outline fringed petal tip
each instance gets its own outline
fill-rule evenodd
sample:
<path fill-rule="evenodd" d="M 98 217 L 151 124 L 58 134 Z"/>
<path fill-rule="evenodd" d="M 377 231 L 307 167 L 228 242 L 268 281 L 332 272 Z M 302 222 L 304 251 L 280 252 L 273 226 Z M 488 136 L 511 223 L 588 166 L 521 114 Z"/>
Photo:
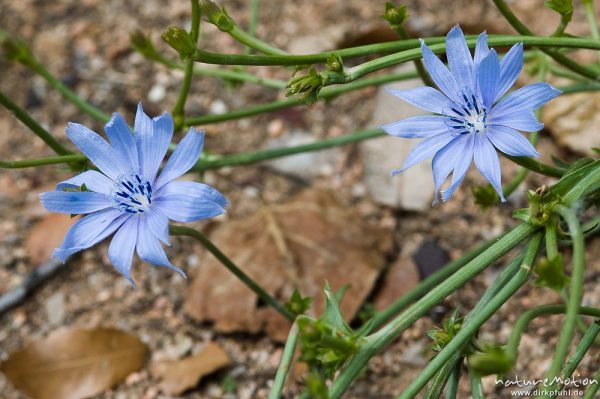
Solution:
<path fill-rule="evenodd" d="M 405 170 L 399 169 L 395 169 L 390 172 L 390 176 L 393 177 L 397 175 L 402 173 Z"/>

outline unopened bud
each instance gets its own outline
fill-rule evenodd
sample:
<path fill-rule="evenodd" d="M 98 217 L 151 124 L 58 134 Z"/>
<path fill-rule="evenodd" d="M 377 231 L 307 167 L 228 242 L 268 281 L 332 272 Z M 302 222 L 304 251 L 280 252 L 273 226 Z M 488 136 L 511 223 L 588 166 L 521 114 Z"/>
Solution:
<path fill-rule="evenodd" d="M 180 57 L 184 60 L 187 60 L 196 50 L 196 45 L 195 45 L 187 31 L 179 27 L 169 27 L 162 35 L 163 40 L 179 53 Z"/>

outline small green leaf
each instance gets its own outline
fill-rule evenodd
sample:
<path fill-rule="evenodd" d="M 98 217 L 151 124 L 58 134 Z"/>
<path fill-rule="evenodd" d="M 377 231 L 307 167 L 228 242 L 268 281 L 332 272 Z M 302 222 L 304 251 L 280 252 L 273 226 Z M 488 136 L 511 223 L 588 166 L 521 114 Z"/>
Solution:
<path fill-rule="evenodd" d="M 297 316 L 305 313 L 309 309 L 312 302 L 314 298 L 308 297 L 303 297 L 297 289 L 295 289 L 289 301 L 284 304 L 285 307 L 288 311 Z"/>
<path fill-rule="evenodd" d="M 474 196 L 476 205 L 479 205 L 482 210 L 485 210 L 499 202 L 500 198 L 494 189 L 490 184 L 486 186 L 472 186 L 471 189 L 472 193 Z"/>
<path fill-rule="evenodd" d="M 514 365 L 514 361 L 509 356 L 503 348 L 493 346 L 485 348 L 483 352 L 478 352 L 468 357 L 468 362 L 469 366 L 477 375 L 484 376 L 494 374 L 504 374 L 510 371 Z"/>
<path fill-rule="evenodd" d="M 557 256 L 551 259 L 542 258 L 536 266 L 534 270 L 537 276 L 535 283 L 536 286 L 541 287 L 547 287 L 559 292 L 566 286 L 568 286 L 570 282 L 570 278 L 564 273 L 564 265 L 562 257 L 559 253 Z"/>

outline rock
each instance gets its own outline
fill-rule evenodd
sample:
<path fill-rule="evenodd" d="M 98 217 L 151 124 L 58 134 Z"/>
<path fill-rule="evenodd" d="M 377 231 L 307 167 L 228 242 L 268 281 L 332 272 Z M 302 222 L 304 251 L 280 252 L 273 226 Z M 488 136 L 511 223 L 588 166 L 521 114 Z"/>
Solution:
<path fill-rule="evenodd" d="M 600 113 L 597 112 L 600 99 L 600 93 L 596 92 L 581 93 L 558 97 L 547 104 L 544 108 L 542 114 L 542 121 L 560 145 L 564 146 L 575 152 L 587 155 L 595 155 L 591 148 L 596 147 L 600 147 L 600 136 L 596 133 L 600 128 Z"/>
<path fill-rule="evenodd" d="M 338 148 L 333 148 L 328 150 L 307 152 L 295 155 L 279 158 L 267 163 L 269 166 L 278 171 L 296 176 L 305 179 L 315 178 L 324 175 L 328 175 L 342 159 L 342 151 Z M 312 135 L 299 131 L 294 131 L 279 139 L 272 140 L 267 147 L 272 148 L 282 148 L 295 146 L 312 143 L 316 140 Z"/>
<path fill-rule="evenodd" d="M 213 114 L 219 115 L 224 114 L 228 111 L 228 108 L 226 104 L 221 100 L 217 99 L 210 104 L 210 112 Z"/>
<path fill-rule="evenodd" d="M 57 326 L 61 325 L 64 319 L 65 315 L 65 295 L 62 291 L 58 291 L 49 297 L 44 304 L 49 324 L 52 326 Z"/>
<path fill-rule="evenodd" d="M 166 89 L 164 85 L 160 84 L 157 84 L 152 87 L 148 93 L 148 97 L 149 101 L 156 103 L 158 103 L 162 101 L 166 96 Z"/>
<path fill-rule="evenodd" d="M 290 42 L 288 50 L 291 54 L 310 54 L 335 49 L 337 44 L 342 38 L 347 30 L 343 24 L 338 24 L 321 29 L 320 29 L 318 33 L 310 35 L 298 36 Z"/>
<path fill-rule="evenodd" d="M 377 203 L 397 208 L 414 211 L 422 211 L 431 207 L 434 188 L 430 162 L 423 162 L 414 166 L 402 174 L 392 177 L 390 174 L 391 170 L 399 168 L 410 151 L 420 141 L 413 139 L 404 139 L 389 136 L 366 141 L 360 144 L 365 169 L 363 179 L 371 196 Z M 384 89 L 391 88 L 403 90 L 422 86 L 422 82 L 418 78 L 388 85 L 378 88 L 374 113 L 369 126 L 375 126 L 426 113 L 418 109 L 387 93 Z M 398 72 L 405 71 L 413 67 L 411 65 L 398 68 Z"/>
<path fill-rule="evenodd" d="M 421 279 L 424 279 L 438 270 L 448 263 L 450 259 L 448 252 L 439 246 L 436 241 L 425 240 L 413 256 L 413 260 L 415 261 Z"/>
<path fill-rule="evenodd" d="M 374 300 L 375 309 L 379 311 L 384 309 L 401 297 L 419 283 L 419 274 L 415 265 L 412 259 L 408 257 L 402 257 L 397 259 L 387 272 L 382 285 Z"/>

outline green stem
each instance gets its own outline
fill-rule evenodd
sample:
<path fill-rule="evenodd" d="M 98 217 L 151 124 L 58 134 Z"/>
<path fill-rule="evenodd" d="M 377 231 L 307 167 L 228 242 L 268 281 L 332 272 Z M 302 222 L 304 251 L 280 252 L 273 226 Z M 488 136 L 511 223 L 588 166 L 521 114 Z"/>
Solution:
<path fill-rule="evenodd" d="M 593 384 L 590 384 L 586 390 L 583 399 L 591 399 L 596 398 L 596 395 L 599 389 L 600 389 L 600 385 L 597 383 Z M 600 369 L 598 369 L 593 378 L 594 380 L 599 381 L 600 381 Z"/>
<path fill-rule="evenodd" d="M 259 39 L 240 28 L 235 24 L 232 29 L 226 33 L 230 35 L 235 39 L 241 43 L 252 49 L 254 49 L 267 55 L 274 56 L 286 55 L 286 52 L 267 43 Z"/>
<path fill-rule="evenodd" d="M 574 211 L 563 205 L 558 204 L 553 210 L 566 221 L 572 238 L 573 254 L 571 283 L 566 315 L 556 348 L 552 364 L 546 376 L 551 380 L 559 374 L 560 370 L 568 353 L 569 347 L 575 331 L 577 323 L 579 311 L 583 295 L 583 289 L 585 265 L 585 253 L 584 240 L 580 223 Z"/>
<path fill-rule="evenodd" d="M 332 56 L 338 56 L 343 59 L 360 57 L 374 54 L 393 53 L 351 68 L 346 77 L 344 84 L 366 74 L 386 67 L 421 58 L 420 41 L 415 39 L 403 40 L 355 47 L 304 55 L 258 55 L 228 54 L 212 52 L 198 48 L 189 58 L 195 61 L 211 64 L 230 65 L 294 66 L 324 63 Z M 585 38 L 559 37 L 541 37 L 531 34 L 527 35 L 489 35 L 488 40 L 489 46 L 509 46 L 518 43 L 535 47 L 580 48 L 600 50 L 600 43 L 596 40 Z M 434 37 L 425 40 L 433 52 L 438 54 L 446 52 L 445 37 Z M 470 35 L 466 37 L 468 46 L 474 48 L 478 37 Z M 571 67 L 570 63 L 559 62 L 567 68 L 584 75 L 580 70 L 581 66 Z M 593 71 L 593 80 L 598 75 Z M 588 74 L 592 73 L 586 69 Z M 572 63 L 574 62 L 567 58 Z"/>
<path fill-rule="evenodd" d="M 259 10 L 260 0 L 250 0 L 250 9 L 248 27 L 247 31 L 249 36 L 256 37 L 256 30 L 258 22 L 258 18 Z M 247 46 L 245 53 L 247 54 L 251 54 L 251 48 Z"/>
<path fill-rule="evenodd" d="M 567 362 L 562 370 L 562 379 L 565 380 L 571 376 L 579 364 L 594 342 L 597 336 L 600 332 L 600 319 L 596 319 L 588 328 L 585 332 L 580 342 L 577 346 L 574 352 L 571 357 Z"/>
<path fill-rule="evenodd" d="M 548 176 L 560 178 L 564 173 L 562 169 L 549 165 L 538 162 L 531 158 L 527 157 L 520 157 L 502 154 L 507 158 L 517 164 L 529 170 Z"/>
<path fill-rule="evenodd" d="M 60 155 L 65 155 L 72 154 L 72 152 L 68 150 L 57 141 L 52 134 L 47 131 L 32 118 L 27 111 L 21 108 L 7 97 L 4 93 L 0 91 L 0 103 L 7 109 L 19 120 L 35 134 L 40 138 L 53 150 Z"/>
<path fill-rule="evenodd" d="M 285 382 L 287 376 L 292 363 L 298 337 L 298 328 L 295 322 L 291 328 L 287 338 L 280 362 L 276 374 L 272 389 L 269 394 L 268 399 L 280 399 Z"/>
<path fill-rule="evenodd" d="M 560 314 L 565 313 L 567 306 L 563 304 L 557 304 L 555 305 L 542 305 L 531 309 L 521 314 L 521 315 L 517 320 L 505 347 L 507 355 L 514 361 L 517 359 L 519 345 L 522 336 L 530 322 L 539 316 L 546 315 Z M 581 315 L 600 317 L 600 309 L 581 306 L 578 312 Z"/>
<path fill-rule="evenodd" d="M 559 37 L 563 35 L 565 30 L 570 22 L 572 18 L 572 14 L 561 14 L 560 22 L 555 31 L 552 35 L 554 37 Z"/>
<path fill-rule="evenodd" d="M 559 255 L 558 251 L 557 230 L 557 225 L 558 221 L 555 217 L 551 217 L 551 218 L 548 222 L 545 227 L 546 250 L 547 258 L 550 259 L 554 259 Z"/>
<path fill-rule="evenodd" d="M 471 390 L 471 395 L 472 399 L 484 399 L 483 387 L 482 384 L 481 377 L 468 366 L 468 371 L 469 379 Z"/>
<path fill-rule="evenodd" d="M 446 394 L 446 399 L 456 399 L 460 380 L 462 371 L 462 362 L 460 361 L 456 363 L 456 364 L 450 378 Z"/>
<path fill-rule="evenodd" d="M 244 283 L 249 288 L 257 294 L 265 303 L 269 305 L 287 319 L 294 322 L 295 316 L 287 310 L 284 305 L 268 293 L 250 277 L 246 274 L 214 244 L 203 234 L 199 231 L 188 227 L 169 225 L 169 231 L 171 235 L 188 236 L 194 238 L 198 241 L 230 271 Z"/>
<path fill-rule="evenodd" d="M 185 62 L 183 83 L 175 106 L 173 109 L 172 114 L 176 131 L 180 130 L 183 126 L 184 122 L 184 111 L 185 105 L 190 88 L 194 67 L 194 62 L 190 60 Z M 198 0 L 191 0 L 192 14 L 192 23 L 190 33 L 190 37 L 193 43 L 197 44 L 199 34 L 200 22 L 200 9 Z"/>
<path fill-rule="evenodd" d="M 84 100 L 66 86 L 59 80 L 52 75 L 44 66 L 35 59 L 32 59 L 30 64 L 28 64 L 33 71 L 44 78 L 48 83 L 51 86 L 59 92 L 64 97 L 71 102 L 81 110 L 96 119 L 105 123 L 109 121 L 110 116 L 88 102 Z"/>
<path fill-rule="evenodd" d="M 493 245 L 496 240 L 491 240 L 476 248 L 471 250 L 458 259 L 449 263 L 429 276 L 416 286 L 386 308 L 376 313 L 371 322 L 366 325 L 369 329 L 368 333 L 377 329 L 393 316 L 395 315 L 409 304 L 422 297 L 468 263 L 470 262 Z"/>
<path fill-rule="evenodd" d="M 86 156 L 79 154 L 74 154 L 72 155 L 67 155 L 51 157 L 44 158 L 38 159 L 33 159 L 17 161 L 0 161 L 0 168 L 13 169 L 26 168 L 30 167 L 34 167 L 46 165 L 67 163 L 80 162 L 87 160 Z"/>
<path fill-rule="evenodd" d="M 531 272 L 533 263 L 538 252 L 542 239 L 542 234 L 537 233 L 531 240 L 525 252 L 522 263 L 518 271 L 499 291 L 493 298 L 478 311 L 473 311 L 472 317 L 465 321 L 460 330 L 444 348 L 430 361 L 422 372 L 417 377 L 403 392 L 398 399 L 405 399 L 414 398 L 422 388 L 434 375 L 455 353 L 459 352 L 464 345 L 469 342 L 479 329 L 489 318 L 493 316 L 502 305 L 522 286 L 526 283 Z"/>
<path fill-rule="evenodd" d="M 595 40 L 600 40 L 600 35 L 598 27 L 598 22 L 596 16 L 593 0 L 582 0 L 583 5 L 585 13 L 587 18 L 590 31 L 592 38 L 597 39 Z"/>
<path fill-rule="evenodd" d="M 200 125 L 214 123 L 243 118 L 267 112 L 271 112 L 282 109 L 304 104 L 299 98 L 294 97 L 284 99 L 239 109 L 220 115 L 206 115 L 187 118 L 185 123 L 189 125 Z M 362 79 L 343 86 L 328 88 L 320 92 L 318 96 L 319 99 L 328 100 L 347 92 L 356 90 L 371 86 L 380 85 L 391 82 L 415 78 L 418 74 L 411 72 L 396 73 L 388 74 L 366 79 Z"/>
<path fill-rule="evenodd" d="M 567 56 L 553 50 L 541 49 L 547 54 L 556 61 L 571 70 L 583 76 L 585 76 L 593 80 L 598 80 L 598 73 L 592 69 L 581 65 Z M 518 33 L 522 35 L 533 35 L 533 32 L 528 29 L 514 14 L 507 5 L 504 0 L 493 0 L 498 9 Z M 557 40 L 561 38 L 551 37 L 550 40 Z"/>
<path fill-rule="evenodd" d="M 488 249 L 444 281 L 390 322 L 377 332 L 367 338 L 367 343 L 363 345 L 345 368 L 341 372 L 336 380 L 332 384 L 330 390 L 330 399 L 337 399 L 345 392 L 366 364 L 368 360 L 396 338 L 431 308 L 483 270 L 491 263 L 519 244 L 536 231 L 538 227 L 525 224 L 521 224 L 498 240 Z"/>

